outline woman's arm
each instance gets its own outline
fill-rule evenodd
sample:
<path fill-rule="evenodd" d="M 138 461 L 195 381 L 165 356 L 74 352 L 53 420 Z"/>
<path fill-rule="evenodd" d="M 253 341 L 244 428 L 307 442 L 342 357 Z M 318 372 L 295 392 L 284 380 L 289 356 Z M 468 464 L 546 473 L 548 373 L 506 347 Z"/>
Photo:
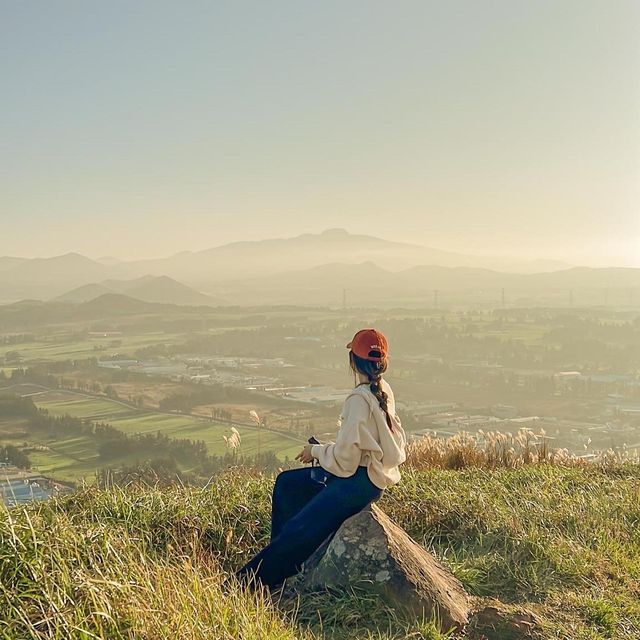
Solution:
<path fill-rule="evenodd" d="M 358 394 L 351 394 L 345 401 L 343 412 L 343 419 L 335 443 L 317 444 L 311 447 L 311 455 L 317 459 L 323 468 L 336 476 L 343 477 L 351 476 L 356 471 L 361 459 L 361 430 L 366 424 L 369 417 L 370 407 L 365 398 Z"/>

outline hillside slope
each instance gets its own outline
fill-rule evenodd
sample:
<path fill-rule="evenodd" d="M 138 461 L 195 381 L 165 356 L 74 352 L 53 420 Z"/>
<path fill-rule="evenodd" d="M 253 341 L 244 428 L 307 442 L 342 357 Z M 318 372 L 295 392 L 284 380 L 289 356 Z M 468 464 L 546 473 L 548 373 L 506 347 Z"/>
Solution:
<path fill-rule="evenodd" d="M 505 289 L 510 301 L 516 297 L 529 296 L 538 300 L 551 296 L 557 304 L 566 305 L 570 291 L 583 304 L 601 304 L 606 295 L 612 303 L 631 304 L 634 291 L 640 290 L 640 269 L 628 268 L 596 268 L 578 267 L 547 273 L 507 273 L 484 268 L 439 266 L 434 264 L 413 267 L 399 271 L 389 271 L 373 260 L 351 265 L 344 261 L 305 269 L 294 270 L 212 284 L 207 290 L 236 304 L 245 304 L 249 301 L 264 304 L 339 304 L 343 291 L 347 293 L 349 304 L 357 306 L 419 304 L 430 305 L 434 291 L 453 299 L 470 301 L 475 297 L 498 300 Z"/>
<path fill-rule="evenodd" d="M 146 302 L 196 306 L 201 305 L 213 306 L 220 303 L 218 300 L 203 294 L 167 276 L 145 276 L 131 280 L 106 280 L 100 283 L 92 283 L 78 287 L 55 298 L 54 301 L 78 303 L 88 302 L 106 294 L 121 294 L 134 299 Z"/>
<path fill-rule="evenodd" d="M 339 638 L 388 640 L 411 637 L 436 640 L 444 638 L 424 621 L 403 622 L 381 604 L 360 593 L 327 593 L 306 597 L 297 607 L 238 592 L 233 582 L 222 587 L 223 579 L 268 541 L 272 479 L 255 473 L 232 470 L 214 478 L 206 489 L 193 488 L 85 490 L 63 499 L 15 509 L 0 519 L 0 568 L 3 588 L 0 592 L 0 636 L 8 638 L 105 638 L 121 640 L 179 637 L 183 640 L 236 638 L 278 640 Z M 380 505 L 419 542 L 432 550 L 476 596 L 490 596 L 535 613 L 539 621 L 535 638 L 593 640 L 608 638 L 627 640 L 640 638 L 640 531 L 640 466 L 619 466 L 608 470 L 541 465 L 514 469 L 416 472 L 405 468 L 402 482 L 385 493 Z M 468 638 L 481 637 L 471 628 Z M 491 640 L 505 637 L 496 631 Z"/>

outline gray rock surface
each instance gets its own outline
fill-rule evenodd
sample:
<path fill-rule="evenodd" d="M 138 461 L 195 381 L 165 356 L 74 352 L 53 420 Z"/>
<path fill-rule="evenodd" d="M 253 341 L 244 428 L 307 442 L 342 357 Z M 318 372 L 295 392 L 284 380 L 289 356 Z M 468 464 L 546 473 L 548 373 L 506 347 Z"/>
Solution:
<path fill-rule="evenodd" d="M 303 570 L 303 584 L 305 588 L 313 589 L 336 586 L 356 586 L 376 592 L 387 602 L 403 612 L 413 616 L 432 616 L 435 612 L 443 631 L 463 629 L 470 619 L 470 599 L 459 581 L 428 552 L 409 537 L 405 531 L 394 523 L 375 503 L 345 521 L 335 535 L 323 543 L 305 563 Z"/>

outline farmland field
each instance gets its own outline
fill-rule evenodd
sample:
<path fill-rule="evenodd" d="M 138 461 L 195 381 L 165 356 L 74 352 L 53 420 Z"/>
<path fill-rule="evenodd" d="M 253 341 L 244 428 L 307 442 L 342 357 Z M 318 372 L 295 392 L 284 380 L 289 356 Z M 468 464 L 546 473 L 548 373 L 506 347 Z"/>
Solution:
<path fill-rule="evenodd" d="M 125 334 L 116 338 L 93 338 L 71 339 L 69 334 L 52 334 L 37 340 L 18 344 L 0 345 L 0 358 L 5 357 L 8 352 L 19 352 L 23 362 L 51 361 L 75 359 L 83 359 L 100 356 L 106 353 L 114 352 L 131 351 L 160 343 L 174 343 L 184 338 L 184 334 L 171 334 L 163 332 L 148 332 L 144 333 Z"/>
<path fill-rule="evenodd" d="M 226 450 L 225 436 L 230 434 L 230 425 L 184 415 L 176 415 L 135 409 L 119 401 L 88 396 L 78 393 L 59 390 L 33 392 L 32 385 L 22 385 L 38 407 L 46 409 L 52 415 L 68 415 L 97 422 L 105 422 L 128 434 L 161 432 L 172 438 L 205 441 L 210 454 L 223 455 Z M 99 467 L 136 463 L 140 457 L 134 455 L 111 460 L 107 463 L 100 459 L 95 440 L 89 436 L 75 435 L 65 438 L 48 439 L 46 435 L 29 432 L 25 421 L 4 419 L 0 420 L 0 443 L 20 445 L 26 442 L 31 445 L 44 445 L 46 450 L 31 450 L 29 455 L 33 465 L 40 472 L 59 479 L 77 481 L 84 479 L 90 482 Z M 252 455 L 260 452 L 273 451 L 280 459 L 293 458 L 300 451 L 303 441 L 296 437 L 247 426 L 237 426 L 241 439 L 239 454 Z"/>
<path fill-rule="evenodd" d="M 128 434 L 162 432 L 170 437 L 205 441 L 211 454 L 222 455 L 227 450 L 224 436 L 230 434 L 230 426 L 193 417 L 136 410 L 114 400 L 88 397 L 71 392 L 62 392 L 57 390 L 33 397 L 37 406 L 47 409 L 53 415 L 71 415 L 76 417 L 105 422 Z M 76 437 L 51 443 L 52 454 L 43 453 L 39 462 L 35 461 L 39 457 L 32 454 L 32 458 L 43 472 L 46 464 L 48 473 L 54 475 L 61 469 L 68 478 L 72 473 L 81 476 L 93 473 L 99 462 L 95 444 L 86 437 Z M 237 426 L 241 439 L 240 452 L 251 456 L 259 451 L 272 451 L 283 460 L 285 456 L 293 457 L 299 452 L 303 442 L 295 437 L 245 426 Z"/>

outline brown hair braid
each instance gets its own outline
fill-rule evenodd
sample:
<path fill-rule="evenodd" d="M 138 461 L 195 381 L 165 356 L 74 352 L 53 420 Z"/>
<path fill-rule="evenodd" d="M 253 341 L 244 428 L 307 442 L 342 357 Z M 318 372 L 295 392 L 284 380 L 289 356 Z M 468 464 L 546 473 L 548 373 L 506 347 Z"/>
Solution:
<path fill-rule="evenodd" d="M 380 407 L 384 413 L 386 418 L 386 422 L 390 430 L 394 431 L 390 415 L 388 409 L 388 394 L 382 390 L 381 381 L 382 374 L 387 370 L 387 361 L 384 356 L 380 361 L 376 362 L 362 358 L 349 351 L 349 363 L 354 375 L 359 372 L 368 377 L 369 381 L 369 388 L 378 401 Z"/>

